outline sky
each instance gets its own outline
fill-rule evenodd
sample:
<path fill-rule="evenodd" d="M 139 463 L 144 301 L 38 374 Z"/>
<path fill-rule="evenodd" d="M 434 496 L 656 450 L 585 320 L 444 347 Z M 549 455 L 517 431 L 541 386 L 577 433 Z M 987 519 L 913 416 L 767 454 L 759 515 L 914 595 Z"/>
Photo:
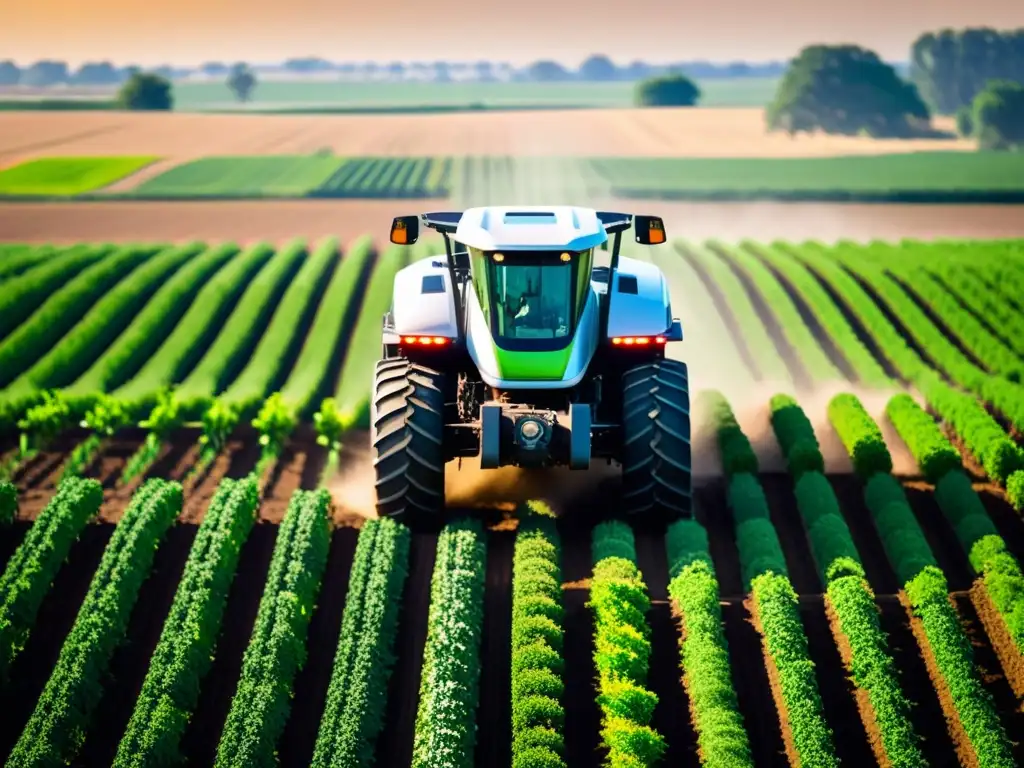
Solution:
<path fill-rule="evenodd" d="M 750 62 L 789 59 L 804 45 L 814 43 L 856 43 L 873 49 L 887 60 L 907 60 L 910 43 L 921 31 L 971 26 L 1024 27 L 1024 0 L 863 0 L 831 2 L 817 0 L 708 0 L 698 3 L 675 0 L 289 0 L 3 0 L 0 58 L 12 58 L 22 64 L 44 58 L 60 59 L 76 65 L 88 60 L 111 60 L 117 64 L 191 66 L 210 60 L 273 63 L 289 57 L 318 56 L 334 61 L 499 60 L 518 65 L 546 57 L 574 66 L 591 53 L 605 53 L 621 64 L 638 58 L 651 62 L 697 60 Z"/>

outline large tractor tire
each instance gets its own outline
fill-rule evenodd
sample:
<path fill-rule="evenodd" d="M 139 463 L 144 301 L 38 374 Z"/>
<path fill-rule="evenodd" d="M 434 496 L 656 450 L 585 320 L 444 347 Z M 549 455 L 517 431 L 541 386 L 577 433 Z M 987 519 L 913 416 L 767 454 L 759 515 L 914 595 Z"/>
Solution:
<path fill-rule="evenodd" d="M 648 515 L 652 513 L 670 519 L 690 516 L 692 511 L 691 432 L 687 366 L 684 362 L 664 359 L 634 366 L 624 373 L 622 379 L 622 466 L 623 502 L 627 515 Z"/>
<path fill-rule="evenodd" d="M 444 402 L 442 374 L 402 358 L 380 360 L 376 365 L 374 393 L 371 409 L 371 438 L 373 449 L 377 514 L 381 517 L 391 517 L 405 523 L 431 525 L 439 520 L 444 508 Z"/>

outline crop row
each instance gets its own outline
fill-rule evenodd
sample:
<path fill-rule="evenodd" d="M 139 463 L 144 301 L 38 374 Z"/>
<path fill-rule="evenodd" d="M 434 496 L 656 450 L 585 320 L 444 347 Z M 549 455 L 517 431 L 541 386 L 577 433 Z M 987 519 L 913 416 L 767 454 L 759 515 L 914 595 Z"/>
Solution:
<path fill-rule="evenodd" d="M 743 433 L 728 402 L 717 391 L 705 394 L 711 428 L 715 434 L 727 480 L 727 501 L 732 515 L 744 584 L 751 591 L 750 609 L 761 635 L 767 664 L 774 669 L 778 685 L 773 687 L 784 739 L 803 766 L 834 766 L 838 764 L 832 733 L 825 720 L 823 705 L 799 612 L 797 596 L 790 582 L 781 544 L 771 521 L 767 500 L 756 476 L 758 460 L 748 439 Z"/>
<path fill-rule="evenodd" d="M 423 659 L 411 767 L 416 768 L 469 768 L 474 765 L 474 749 L 476 741 L 476 712 L 479 701 L 480 651 L 482 636 L 484 586 L 486 564 L 486 549 L 482 524 L 478 519 L 464 519 L 448 524 L 438 538 L 432 581 L 426 642 Z"/>
<path fill-rule="evenodd" d="M 294 679 L 306 660 L 306 635 L 326 565 L 330 536 L 328 513 L 331 498 L 326 490 L 294 492 L 278 532 L 269 572 L 249 644 L 243 657 L 241 674 L 217 750 L 215 766 L 273 766 L 277 764 L 276 743 L 284 728 L 290 709 Z"/>
<path fill-rule="evenodd" d="M 24 244 L 5 244 L 0 246 L 0 281 L 4 281 L 21 275 L 62 253 L 64 249 L 56 248 L 52 245 L 36 246 Z"/>
<path fill-rule="evenodd" d="M 871 464 L 864 463 L 865 499 L 889 559 L 905 591 L 915 616 L 920 620 L 927 645 L 941 679 L 934 681 L 938 690 L 948 689 L 955 713 L 981 766 L 1013 766 L 1010 743 L 995 710 L 992 698 L 984 688 L 974 662 L 972 649 L 949 598 L 947 582 L 906 499 L 904 490 L 888 470 L 878 469 L 872 474 L 867 472 L 868 466 L 884 467 L 882 460 L 873 460 Z M 852 456 L 856 446 L 873 445 L 881 436 L 879 428 L 857 399 L 850 395 L 838 395 L 830 404 L 828 417 Z"/>
<path fill-rule="evenodd" d="M 230 586 L 234 578 L 241 551 L 255 520 L 258 498 L 255 482 L 250 479 L 239 480 L 225 479 L 220 484 L 206 511 L 192 547 L 158 643 L 150 660 L 149 668 L 113 764 L 117 768 L 141 768 L 158 765 L 172 765 L 181 761 L 180 740 L 198 702 L 200 686 L 211 664 Z"/>
<path fill-rule="evenodd" d="M 864 723 L 870 731 L 873 725 L 881 735 L 879 762 L 907 768 L 926 765 L 910 717 L 911 705 L 901 689 L 894 660 L 888 647 L 888 641 L 881 627 L 873 593 L 868 585 L 860 556 L 840 509 L 838 498 L 822 472 L 823 460 L 812 425 L 804 412 L 790 396 L 778 395 L 770 403 L 773 429 L 786 458 L 790 473 L 795 481 L 795 499 L 825 591 L 825 599 L 835 633 L 844 639 L 850 657 L 844 659 L 851 671 L 854 685 L 867 692 L 873 721 Z"/>
<path fill-rule="evenodd" d="M 9 481 L 5 480 L 0 480 L 0 526 L 10 525 L 16 517 L 18 512 L 17 489 L 15 485 Z"/>
<path fill-rule="evenodd" d="M 743 768 L 754 764 L 730 669 L 729 653 L 723 629 L 718 582 L 710 554 L 707 533 L 696 520 L 686 519 L 675 522 L 667 529 L 666 542 L 670 576 L 668 592 L 681 618 L 683 682 L 687 691 L 702 764 L 705 768 Z"/>
<path fill-rule="evenodd" d="M 66 765 L 82 746 L 93 715 L 103 694 L 105 676 L 114 651 L 124 637 L 129 619 L 141 586 L 150 571 L 158 544 L 181 510 L 182 490 L 179 484 L 162 480 L 151 480 L 136 493 L 107 546 L 73 626 L 63 643 L 59 656 L 32 714 L 7 762 L 9 767 Z"/>
<path fill-rule="evenodd" d="M 596 525 L 592 535 L 592 557 L 594 565 L 588 605 L 594 609 L 594 659 L 598 674 L 598 701 L 601 711 L 601 740 L 609 765 L 652 766 L 658 762 L 666 749 L 665 737 L 649 726 L 659 698 L 646 687 L 651 649 L 651 630 L 645 618 L 651 603 L 642 575 L 637 567 L 633 531 L 623 522 L 611 521 Z"/>
<path fill-rule="evenodd" d="M 90 519 L 98 512 L 102 499 L 102 488 L 96 480 L 80 480 L 76 478 L 60 484 L 56 493 L 28 531 L 24 539 L 9 561 L 0 580 L 0 681 L 7 681 L 13 660 L 24 646 L 44 598 L 73 544 Z M 4 506 L 11 506 L 13 485 L 4 483 Z"/>
<path fill-rule="evenodd" d="M 925 476 L 935 487 L 935 499 L 940 509 L 950 524 L 976 572 L 982 576 L 987 591 L 1018 649 L 1024 654 L 1024 575 L 1017 560 L 1011 555 L 962 468 L 959 455 L 930 416 L 907 394 L 893 396 L 887 405 L 886 414 L 910 450 Z"/>
<path fill-rule="evenodd" d="M 315 768 L 346 768 L 371 765 L 377 740 L 383 726 L 388 683 L 395 660 L 394 650 L 402 592 L 407 575 L 410 540 L 409 530 L 388 518 L 368 520 L 361 530 L 349 577 L 349 583 L 337 652 L 311 765 Z"/>

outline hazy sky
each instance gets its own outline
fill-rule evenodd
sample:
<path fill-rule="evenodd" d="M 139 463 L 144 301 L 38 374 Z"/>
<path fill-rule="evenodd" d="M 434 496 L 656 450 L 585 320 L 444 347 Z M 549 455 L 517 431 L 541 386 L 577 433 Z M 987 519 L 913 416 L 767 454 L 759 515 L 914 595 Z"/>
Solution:
<path fill-rule="evenodd" d="M 697 3 L 675 0 L 355 0 L 1 0 L 0 58 L 13 58 L 22 63 L 50 56 L 77 64 L 84 60 L 111 59 L 120 64 L 195 64 L 209 60 L 272 62 L 293 56 L 315 55 L 337 61 L 379 60 L 494 59 L 520 64 L 547 56 L 574 65 L 591 52 L 603 52 L 622 63 L 635 58 L 657 61 L 704 59 L 758 61 L 789 58 L 803 45 L 814 42 L 854 42 L 873 48 L 886 59 L 906 60 L 910 42 L 923 30 L 965 26 L 1024 27 L 1024 0 L 773 0 L 703 0 Z"/>

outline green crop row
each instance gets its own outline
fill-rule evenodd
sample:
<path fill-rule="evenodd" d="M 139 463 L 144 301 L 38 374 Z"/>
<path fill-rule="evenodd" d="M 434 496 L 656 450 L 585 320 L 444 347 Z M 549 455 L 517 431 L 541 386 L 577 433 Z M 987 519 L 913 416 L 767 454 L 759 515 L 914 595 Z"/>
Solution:
<path fill-rule="evenodd" d="M 749 441 L 743 433 L 729 403 L 721 393 L 713 390 L 705 390 L 700 393 L 699 410 L 703 415 L 701 429 L 709 431 L 714 435 L 718 446 L 724 473 L 729 478 L 742 473 L 758 474 L 759 462 Z"/>
<path fill-rule="evenodd" d="M 1007 342 L 1017 355 L 1024 357 L 1024 317 L 1019 308 L 1007 301 L 975 272 L 965 269 L 963 264 L 932 263 L 923 267 L 936 278 L 970 310 L 979 317 L 984 318 L 989 326 L 999 332 L 999 337 Z"/>
<path fill-rule="evenodd" d="M 682 630 L 681 653 L 684 679 L 697 736 L 701 765 L 707 768 L 741 768 L 754 765 L 749 742 L 732 680 L 727 642 L 723 631 L 718 582 L 710 554 L 707 533 L 696 520 L 684 519 L 671 524 L 666 533 L 667 556 L 670 566 L 669 596 L 681 617 Z"/>
<path fill-rule="evenodd" d="M 866 411 L 858 398 L 851 394 L 844 393 L 835 396 L 828 404 L 828 418 L 850 456 L 855 470 L 862 479 L 866 479 L 877 473 L 889 473 L 892 469 L 892 460 L 880 429 L 877 424 Z"/>
<path fill-rule="evenodd" d="M 595 526 L 592 537 L 592 556 L 594 567 L 588 604 L 594 611 L 595 635 L 594 658 L 598 673 L 598 703 L 602 713 L 601 732 L 602 747 L 607 751 L 607 763 L 616 766 L 652 766 L 660 760 L 666 748 L 664 737 L 649 725 L 659 698 L 646 687 L 651 649 L 651 631 L 645 618 L 651 603 L 642 576 L 637 566 L 633 533 L 627 524 L 615 520 Z"/>
<path fill-rule="evenodd" d="M 126 328 L 158 288 L 202 250 L 201 243 L 191 243 L 184 246 L 169 248 L 156 254 L 99 297 L 78 322 L 30 368 L 11 384 L 9 391 L 13 394 L 20 391 L 29 392 L 65 386 L 73 381 L 93 363 Z"/>
<path fill-rule="evenodd" d="M 874 720 L 880 734 L 885 755 L 891 765 L 912 768 L 926 765 L 910 720 L 911 705 L 902 692 L 886 636 L 881 627 L 873 593 L 867 582 L 860 557 L 832 486 L 822 472 L 823 459 L 809 419 L 792 398 L 780 394 L 771 400 L 773 429 L 786 457 L 790 472 L 796 479 L 795 498 L 826 593 L 827 604 L 850 650 L 850 666 L 854 685 L 867 692 Z"/>
<path fill-rule="evenodd" d="M 52 293 L 30 317 L 0 343 L 0 386 L 6 386 L 42 357 L 68 330 L 76 324 L 101 296 L 160 249 L 159 246 L 129 245 L 100 260 L 81 272 L 60 289 Z"/>
<path fill-rule="evenodd" d="M 6 480 L 0 480 L 0 525 L 10 525 L 16 517 L 18 512 L 17 488 L 14 484 Z"/>
<path fill-rule="evenodd" d="M 792 384 L 792 376 L 754 307 L 743 285 L 731 267 L 718 255 L 701 248 L 689 246 L 683 249 L 684 256 L 704 273 L 722 295 L 730 312 L 735 319 L 745 344 L 759 372 L 761 379 L 778 384 Z"/>
<path fill-rule="evenodd" d="M 98 511 L 102 502 L 102 489 L 98 481 L 73 479 L 60 484 L 56 493 L 28 531 L 24 539 L 9 561 L 0 580 L 0 681 L 8 678 L 12 662 L 24 646 L 43 600 L 72 545 L 88 522 Z M 10 490 L 6 490 L 3 497 L 10 499 Z M 6 483 L 5 489 L 14 489 L 13 485 Z"/>
<path fill-rule="evenodd" d="M 837 369 L 803 320 L 798 309 L 780 282 L 766 265 L 756 256 L 744 249 L 732 249 L 719 243 L 713 243 L 709 245 L 724 260 L 746 276 L 777 319 L 783 335 L 802 362 L 814 382 L 839 381 L 846 377 Z"/>
<path fill-rule="evenodd" d="M 346 358 L 353 351 L 353 323 L 358 334 L 360 327 L 368 322 L 371 313 L 365 302 L 374 294 L 365 292 L 361 303 L 358 288 L 376 254 L 371 237 L 362 237 L 350 246 L 332 276 L 293 370 L 281 390 L 282 396 L 294 415 L 308 417 L 313 409 L 317 396 L 323 391 L 334 356 L 333 351 L 339 349 L 341 340 L 347 338 Z M 375 327 L 377 343 L 373 360 L 365 361 L 359 374 L 350 377 L 361 383 L 364 393 L 368 390 L 366 372 L 370 370 L 380 353 L 380 312 L 376 319 Z"/>
<path fill-rule="evenodd" d="M 265 264 L 273 252 L 264 245 L 256 245 L 238 253 L 203 286 L 181 319 L 137 373 L 113 392 L 114 396 L 127 403 L 133 412 L 140 414 L 151 408 L 161 390 L 182 378 L 218 333 L 250 280 Z"/>
<path fill-rule="evenodd" d="M 50 245 L 39 246 L 21 245 L 5 245 L 0 252 L 0 282 L 18 277 L 62 253 L 63 250 Z"/>
<path fill-rule="evenodd" d="M 795 593 L 789 580 L 786 562 L 778 536 L 771 521 L 769 508 L 763 489 L 755 476 L 757 461 L 749 440 L 739 427 L 729 403 L 716 392 L 707 396 L 713 404 L 713 417 L 719 449 L 728 480 L 727 501 L 733 519 L 744 585 L 751 591 L 765 651 L 778 672 L 782 699 L 779 703 L 781 724 L 791 732 L 794 746 L 804 766 L 830 766 L 838 765 L 831 732 L 827 725 Z"/>
<path fill-rule="evenodd" d="M 560 542 L 554 520 L 531 516 L 521 521 L 517 532 L 513 562 L 512 589 L 512 655 L 511 670 L 512 720 L 512 768 L 565 768 L 563 730 L 564 719 L 563 694 L 563 615 Z"/>
<path fill-rule="evenodd" d="M 450 192 L 452 163 L 452 158 L 422 158 L 362 157 L 346 160 L 333 175 L 309 194 L 315 197 L 383 198 L 418 198 L 447 197 Z"/>
<path fill-rule="evenodd" d="M 71 248 L 47 261 L 38 268 L 5 282 L 0 297 L 0 339 L 4 338 L 15 328 L 22 323 L 50 296 L 84 270 L 103 258 L 115 249 L 112 245 L 82 245 Z"/>
<path fill-rule="evenodd" d="M 942 433 L 930 415 L 922 409 L 909 394 L 898 394 L 889 400 L 886 407 L 886 415 L 893 424 L 901 438 L 907 445 L 928 482 L 935 484 L 948 473 L 962 467 L 961 457 Z"/>
<path fill-rule="evenodd" d="M 471 768 L 474 764 L 474 750 L 476 739 L 476 712 L 479 701 L 480 651 L 482 636 L 484 587 L 487 556 L 482 523 L 477 519 L 466 519 L 447 524 L 438 538 L 431 590 L 427 635 L 422 667 L 411 768 Z"/>
<path fill-rule="evenodd" d="M 115 649 L 122 642 L 142 584 L 150 572 L 158 545 L 181 510 L 183 496 L 180 484 L 163 480 L 150 480 L 133 497 L 107 546 L 73 626 L 64 642 L 49 679 L 7 763 L 10 768 L 68 765 L 81 747 L 93 716 L 103 694 L 105 678 Z"/>
<path fill-rule="evenodd" d="M 98 355 L 84 373 L 64 390 L 68 397 L 88 397 L 98 392 L 106 392 L 118 387 L 134 375 L 175 327 L 201 289 L 226 262 L 238 253 L 239 249 L 235 244 L 226 244 L 208 248 L 184 265 L 166 280 L 131 320 L 124 332 Z"/>
<path fill-rule="evenodd" d="M 352 566 L 338 646 L 311 765 L 315 768 L 343 768 L 368 767 L 373 764 L 375 746 L 384 722 L 388 684 L 395 660 L 394 649 L 402 594 L 408 570 L 410 534 L 408 529 L 388 518 L 368 520 L 360 532 Z"/>
<path fill-rule="evenodd" d="M 284 728 L 289 714 L 295 676 L 305 663 L 307 630 L 325 570 L 330 540 L 329 508 L 330 496 L 326 490 L 296 491 L 290 499 L 289 506 L 278 532 L 269 572 L 250 641 L 243 657 L 241 674 L 220 740 L 215 765 L 219 768 L 231 766 L 277 766 L 276 743 Z"/>
<path fill-rule="evenodd" d="M 230 586 L 234 577 L 242 548 L 254 523 L 259 500 L 255 481 L 225 479 L 220 484 L 207 509 L 191 549 L 171 607 L 125 733 L 122 738 L 113 765 L 117 768 L 141 768 L 178 764 L 182 758 L 179 748 L 181 738 L 197 704 L 202 681 L 211 665 Z"/>

